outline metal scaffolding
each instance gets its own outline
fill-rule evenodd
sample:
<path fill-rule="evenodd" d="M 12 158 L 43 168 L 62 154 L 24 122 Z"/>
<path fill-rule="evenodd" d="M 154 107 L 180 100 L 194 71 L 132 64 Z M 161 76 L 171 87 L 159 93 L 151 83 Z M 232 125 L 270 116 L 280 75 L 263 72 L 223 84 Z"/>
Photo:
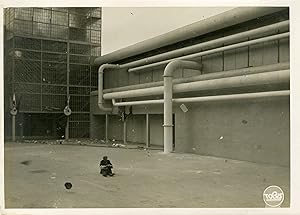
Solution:
<path fill-rule="evenodd" d="M 67 126 L 70 139 L 71 138 L 89 137 L 89 96 L 90 92 L 97 89 L 97 69 L 91 65 L 95 57 L 99 56 L 101 52 L 101 8 L 8 8 L 4 10 L 5 18 L 5 93 L 6 113 L 9 113 L 10 104 L 13 96 L 15 93 L 18 106 L 18 115 L 46 114 L 49 119 L 49 114 L 53 117 L 52 124 L 57 124 L 57 121 L 61 120 L 69 95 L 70 97 L 70 107 L 72 111 L 71 115 L 63 126 Z M 57 136 L 57 127 L 54 126 L 51 132 L 52 136 Z M 22 130 L 25 123 L 17 123 L 17 129 Z M 19 135 L 24 134 L 20 130 Z M 23 116 L 18 118 L 27 118 Z"/>

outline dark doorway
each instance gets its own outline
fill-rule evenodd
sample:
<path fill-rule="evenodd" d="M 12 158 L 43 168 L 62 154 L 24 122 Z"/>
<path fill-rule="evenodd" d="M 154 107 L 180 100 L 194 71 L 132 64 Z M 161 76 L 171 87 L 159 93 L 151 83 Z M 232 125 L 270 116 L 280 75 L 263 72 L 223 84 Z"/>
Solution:
<path fill-rule="evenodd" d="M 37 113 L 27 113 L 29 114 L 24 114 L 23 119 L 22 127 L 20 127 L 21 130 L 22 138 L 29 139 L 62 139 L 64 138 L 66 123 L 67 123 L 67 119 L 64 114 L 59 114 L 45 113 L 41 114 Z"/>

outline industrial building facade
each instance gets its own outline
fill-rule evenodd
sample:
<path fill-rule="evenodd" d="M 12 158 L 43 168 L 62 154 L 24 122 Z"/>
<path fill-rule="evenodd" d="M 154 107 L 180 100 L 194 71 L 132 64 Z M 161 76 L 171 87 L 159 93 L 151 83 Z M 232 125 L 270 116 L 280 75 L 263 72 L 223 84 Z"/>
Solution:
<path fill-rule="evenodd" d="M 157 145 L 166 148 L 166 135 L 170 135 L 167 140 L 172 141 L 172 149 L 176 152 L 193 153 L 242 160 L 288 166 L 290 161 L 289 59 L 289 8 L 238 8 L 207 19 L 100 57 L 95 60 L 95 64 L 99 69 L 99 86 L 97 91 L 91 93 L 91 119 L 90 134 L 92 138 L 123 141 L 133 143 L 143 143 L 149 146 Z M 173 75 L 167 72 L 173 61 Z M 166 114 L 171 115 L 168 119 L 166 124 Z"/>
<path fill-rule="evenodd" d="M 76 138 L 89 137 L 90 92 L 97 89 L 97 68 L 92 65 L 93 60 L 101 54 L 101 8 L 8 8 L 4 9 L 5 27 L 5 72 L 4 76 L 5 84 L 5 135 L 8 140 L 14 131 L 17 139 L 28 138 Z M 73 113 L 67 117 L 64 113 L 64 109 L 67 105 Z M 15 122 L 12 122 L 12 116 L 10 112 L 13 108 L 16 108 Z M 12 123 L 16 128 L 12 132 Z"/>

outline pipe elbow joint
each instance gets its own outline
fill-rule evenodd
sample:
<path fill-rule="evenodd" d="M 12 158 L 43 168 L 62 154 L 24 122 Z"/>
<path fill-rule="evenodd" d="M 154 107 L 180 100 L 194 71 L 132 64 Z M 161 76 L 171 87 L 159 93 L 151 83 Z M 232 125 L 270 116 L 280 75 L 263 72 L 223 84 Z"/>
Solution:
<path fill-rule="evenodd" d="M 182 66 L 182 62 L 184 61 L 180 60 L 174 60 L 170 62 L 170 64 L 169 62 L 165 68 L 164 72 L 163 77 L 173 77 L 173 72 L 177 69 L 181 68 Z"/>
<path fill-rule="evenodd" d="M 104 70 L 107 69 L 116 69 L 120 67 L 117 63 L 116 65 L 110 64 L 104 64 L 100 66 L 98 71 L 99 73 L 98 90 L 98 105 L 99 109 L 105 112 L 113 112 L 113 107 L 108 107 L 104 106 L 103 93 L 103 78 Z"/>
<path fill-rule="evenodd" d="M 173 73 L 176 69 L 183 68 L 197 70 L 201 70 L 202 65 L 194 61 L 189 61 L 176 59 L 167 64 L 164 71 L 163 77 L 173 77 Z"/>
<path fill-rule="evenodd" d="M 103 74 L 105 69 L 110 69 L 108 68 L 112 69 L 116 69 L 120 67 L 120 65 L 118 64 L 102 64 L 99 68 L 98 72 Z"/>
<path fill-rule="evenodd" d="M 98 103 L 98 105 L 99 109 L 105 112 L 112 112 L 113 108 L 112 110 L 112 107 L 106 107 L 102 104 L 104 103 Z"/>

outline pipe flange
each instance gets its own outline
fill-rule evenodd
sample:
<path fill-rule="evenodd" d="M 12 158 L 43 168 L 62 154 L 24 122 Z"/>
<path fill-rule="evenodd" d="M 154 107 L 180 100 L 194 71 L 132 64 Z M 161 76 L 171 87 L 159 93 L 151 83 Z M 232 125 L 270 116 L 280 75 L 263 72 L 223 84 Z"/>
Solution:
<path fill-rule="evenodd" d="M 163 127 L 173 127 L 175 125 L 171 124 L 163 124 Z"/>
<path fill-rule="evenodd" d="M 16 108 L 13 108 L 10 112 L 11 115 L 16 116 L 18 112 Z"/>
<path fill-rule="evenodd" d="M 69 106 L 66 106 L 64 109 L 64 113 L 66 116 L 70 116 L 72 112 Z"/>

